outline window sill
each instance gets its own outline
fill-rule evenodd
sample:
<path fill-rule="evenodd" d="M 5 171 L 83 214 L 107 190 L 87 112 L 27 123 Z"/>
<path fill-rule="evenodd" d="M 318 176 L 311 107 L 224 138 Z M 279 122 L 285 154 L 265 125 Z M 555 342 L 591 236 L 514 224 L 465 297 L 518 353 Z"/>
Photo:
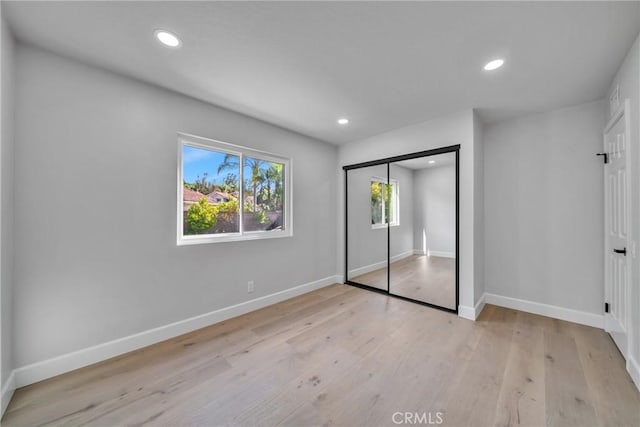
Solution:
<path fill-rule="evenodd" d="M 184 236 L 178 237 L 177 246 L 184 246 L 204 244 L 210 244 L 243 241 L 249 241 L 293 237 L 293 231 L 271 231 L 269 232 L 247 232 L 243 234 L 236 233 L 232 233 L 221 235 L 206 235 Z"/>
<path fill-rule="evenodd" d="M 373 225 L 372 224 L 371 229 L 385 229 L 387 228 L 387 224 L 380 224 L 378 225 Z M 389 227 L 398 227 L 401 225 L 398 223 L 392 223 L 394 224 L 389 224 Z"/>

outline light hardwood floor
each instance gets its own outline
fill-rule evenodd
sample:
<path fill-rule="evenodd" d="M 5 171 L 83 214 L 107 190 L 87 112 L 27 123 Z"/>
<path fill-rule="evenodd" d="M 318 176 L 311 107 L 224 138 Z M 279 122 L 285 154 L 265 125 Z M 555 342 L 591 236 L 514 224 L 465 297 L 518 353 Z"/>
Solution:
<path fill-rule="evenodd" d="M 292 425 L 393 426 L 395 412 L 430 413 L 434 423 L 440 411 L 445 426 L 525 425 L 580 426 L 597 425 L 640 426 L 640 396 L 624 368 L 623 360 L 608 336 L 602 330 L 488 305 L 475 323 L 441 311 L 345 285 L 333 286 L 104 362 L 17 390 L 2 422 L 3 427 L 49 425 L 144 426 Z"/>
<path fill-rule="evenodd" d="M 434 256 L 414 255 L 390 264 L 390 292 L 394 294 L 455 310 L 456 306 L 456 283 L 455 258 L 447 258 Z M 355 282 L 386 290 L 387 286 L 387 267 L 380 269 L 351 278 Z"/>

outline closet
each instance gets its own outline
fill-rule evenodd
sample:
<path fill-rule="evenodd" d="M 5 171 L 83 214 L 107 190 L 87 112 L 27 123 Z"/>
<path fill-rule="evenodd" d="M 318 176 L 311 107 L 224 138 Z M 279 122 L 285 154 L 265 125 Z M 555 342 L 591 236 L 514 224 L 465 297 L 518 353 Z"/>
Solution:
<path fill-rule="evenodd" d="M 459 302 L 459 144 L 436 149 L 344 166 L 345 180 L 345 283 L 456 313 Z"/>

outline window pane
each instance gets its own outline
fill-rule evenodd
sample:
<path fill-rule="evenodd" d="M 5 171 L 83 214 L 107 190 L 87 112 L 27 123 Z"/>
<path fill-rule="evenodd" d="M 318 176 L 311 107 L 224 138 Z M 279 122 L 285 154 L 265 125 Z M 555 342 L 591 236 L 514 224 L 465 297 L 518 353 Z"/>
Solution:
<path fill-rule="evenodd" d="M 377 181 L 371 181 L 371 221 L 372 225 L 377 225 L 383 223 L 383 209 L 382 188 L 382 183 Z"/>
<path fill-rule="evenodd" d="M 394 184 L 385 184 L 385 215 L 386 223 L 391 223 L 393 225 L 395 216 L 394 207 L 395 203 L 394 198 Z"/>
<path fill-rule="evenodd" d="M 240 161 L 239 156 L 209 149 L 183 145 L 182 157 L 183 161 L 183 235 L 190 235 L 234 233 L 239 232 L 239 189 Z"/>
<path fill-rule="evenodd" d="M 280 163 L 267 161 L 251 157 L 244 157 L 243 171 L 244 181 L 243 187 L 244 191 L 243 211 L 244 231 L 259 231 L 282 230 L 284 226 L 284 165 Z"/>

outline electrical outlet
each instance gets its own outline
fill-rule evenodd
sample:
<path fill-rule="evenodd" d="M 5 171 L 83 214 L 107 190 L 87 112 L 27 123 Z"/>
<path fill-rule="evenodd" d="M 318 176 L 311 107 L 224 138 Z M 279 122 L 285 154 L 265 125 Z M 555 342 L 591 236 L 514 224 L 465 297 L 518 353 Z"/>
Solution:
<path fill-rule="evenodd" d="M 254 281 L 248 281 L 248 293 L 250 293 L 254 292 L 255 288 Z"/>

